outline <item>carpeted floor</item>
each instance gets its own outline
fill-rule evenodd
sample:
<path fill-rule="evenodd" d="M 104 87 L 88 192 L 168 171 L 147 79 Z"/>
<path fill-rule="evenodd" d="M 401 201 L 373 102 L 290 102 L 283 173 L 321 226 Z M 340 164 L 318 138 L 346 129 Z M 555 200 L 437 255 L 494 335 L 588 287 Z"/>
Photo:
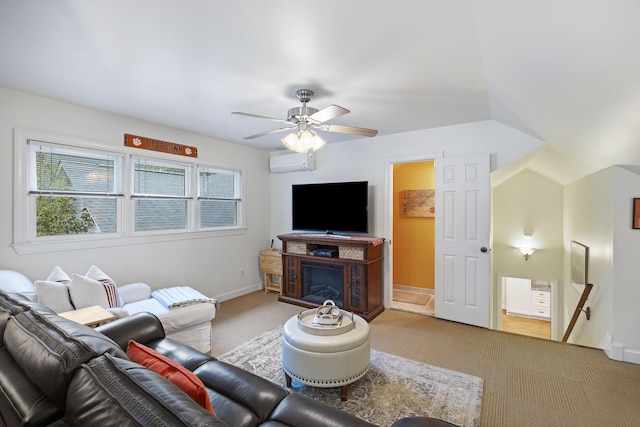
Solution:
<path fill-rule="evenodd" d="M 445 420 L 460 426 L 478 427 L 482 397 L 482 378 L 424 364 L 376 350 L 371 350 L 370 368 L 366 375 L 349 386 L 348 401 L 341 402 L 339 388 L 324 388 L 312 387 L 293 381 L 290 390 L 339 408 L 377 425 L 390 426 L 396 419 L 412 415 L 427 416 Z M 282 357 L 281 344 L 282 328 L 278 327 L 268 331 L 228 352 L 218 358 L 286 387 L 286 381 L 281 366 Z"/>
<path fill-rule="evenodd" d="M 381 351 L 428 364 L 480 377 L 484 382 L 480 425 L 484 427 L 523 427 L 560 426 L 565 427 L 640 426 L 640 365 L 610 360 L 602 350 L 480 328 L 442 320 L 433 317 L 392 310 L 386 310 L 370 323 L 372 348 Z M 212 354 L 217 356 L 266 331 L 282 324 L 288 319 L 301 311 L 301 307 L 278 302 L 276 293 L 255 292 L 223 303 L 213 322 L 214 347 Z"/>

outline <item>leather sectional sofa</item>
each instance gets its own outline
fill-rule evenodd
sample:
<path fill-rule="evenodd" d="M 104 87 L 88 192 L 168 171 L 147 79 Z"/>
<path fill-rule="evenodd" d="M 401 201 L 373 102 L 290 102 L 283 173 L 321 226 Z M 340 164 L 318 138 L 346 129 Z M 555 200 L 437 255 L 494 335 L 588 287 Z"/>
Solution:
<path fill-rule="evenodd" d="M 58 316 L 49 308 L 33 302 L 20 294 L 0 293 L 0 426 L 239 426 L 302 426 L 306 427 L 345 426 L 353 427 L 373 425 L 340 410 L 288 391 L 278 385 L 166 337 L 161 322 L 151 313 L 139 313 L 92 329 Z M 197 377 L 204 386 L 215 415 L 205 409 L 167 378 L 130 360 L 126 350 L 131 340 L 179 364 L 180 368 Z M 411 417 L 396 421 L 393 427 L 444 426 L 452 425 L 435 419 Z"/>

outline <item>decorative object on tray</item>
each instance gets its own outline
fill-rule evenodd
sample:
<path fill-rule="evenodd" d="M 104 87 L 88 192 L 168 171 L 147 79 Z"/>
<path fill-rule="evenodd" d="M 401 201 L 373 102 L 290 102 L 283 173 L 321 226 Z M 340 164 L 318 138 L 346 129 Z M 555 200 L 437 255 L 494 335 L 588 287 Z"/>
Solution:
<path fill-rule="evenodd" d="M 340 315 L 340 310 L 335 304 L 332 300 L 325 300 L 323 305 L 317 308 L 314 320 L 314 325 L 334 325 L 338 323 Z"/>
<path fill-rule="evenodd" d="M 354 313 L 345 311 L 340 309 L 331 301 L 332 305 L 327 306 L 327 302 L 317 309 L 311 309 L 300 312 L 297 317 L 297 324 L 299 329 L 306 333 L 313 335 L 319 335 L 328 336 L 339 335 L 347 332 L 355 327 L 354 317 Z M 331 310 L 332 314 L 330 319 L 325 319 L 326 322 L 330 320 L 334 323 L 324 323 L 318 321 L 318 312 L 327 310 Z"/>

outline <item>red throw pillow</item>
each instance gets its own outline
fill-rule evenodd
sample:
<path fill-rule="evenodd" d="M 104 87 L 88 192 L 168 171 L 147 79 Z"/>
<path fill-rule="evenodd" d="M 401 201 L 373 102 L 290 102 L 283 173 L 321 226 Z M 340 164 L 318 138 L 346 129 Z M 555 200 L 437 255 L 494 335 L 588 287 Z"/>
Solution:
<path fill-rule="evenodd" d="M 205 387 L 201 380 L 193 373 L 176 362 L 148 347 L 134 341 L 130 339 L 127 349 L 127 355 L 133 361 L 165 377 L 181 389 L 192 398 L 201 406 L 213 414 L 214 411 L 209 400 L 207 392 Z"/>

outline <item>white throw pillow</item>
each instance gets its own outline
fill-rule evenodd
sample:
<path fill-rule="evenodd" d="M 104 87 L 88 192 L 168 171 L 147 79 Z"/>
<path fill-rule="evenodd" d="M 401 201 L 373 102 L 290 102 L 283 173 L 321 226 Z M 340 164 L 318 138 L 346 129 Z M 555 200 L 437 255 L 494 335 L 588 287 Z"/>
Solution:
<path fill-rule="evenodd" d="M 72 304 L 78 309 L 98 305 L 106 309 L 110 308 L 105 287 L 101 282 L 74 273 L 71 277 L 71 282 L 69 286 Z"/>
<path fill-rule="evenodd" d="M 121 298 L 123 302 L 123 306 L 127 304 L 144 300 L 151 298 L 151 289 L 149 285 L 144 283 L 132 283 L 119 287 L 118 293 Z"/>
<path fill-rule="evenodd" d="M 94 265 L 92 265 L 86 274 L 86 277 L 101 282 L 104 286 L 107 297 L 109 308 L 120 307 L 124 304 L 119 297 L 117 287 L 114 281 L 107 275 L 97 267 Z"/>
<path fill-rule="evenodd" d="M 61 267 L 57 266 L 56 266 L 45 280 L 47 281 L 51 281 L 68 284 L 71 283 L 71 278 L 63 271 Z"/>
<path fill-rule="evenodd" d="M 70 303 L 70 297 L 69 288 L 66 284 L 55 281 L 47 280 L 43 281 L 36 281 L 35 286 L 38 293 L 38 302 L 52 309 L 57 313 L 74 310 L 74 306 Z"/>

